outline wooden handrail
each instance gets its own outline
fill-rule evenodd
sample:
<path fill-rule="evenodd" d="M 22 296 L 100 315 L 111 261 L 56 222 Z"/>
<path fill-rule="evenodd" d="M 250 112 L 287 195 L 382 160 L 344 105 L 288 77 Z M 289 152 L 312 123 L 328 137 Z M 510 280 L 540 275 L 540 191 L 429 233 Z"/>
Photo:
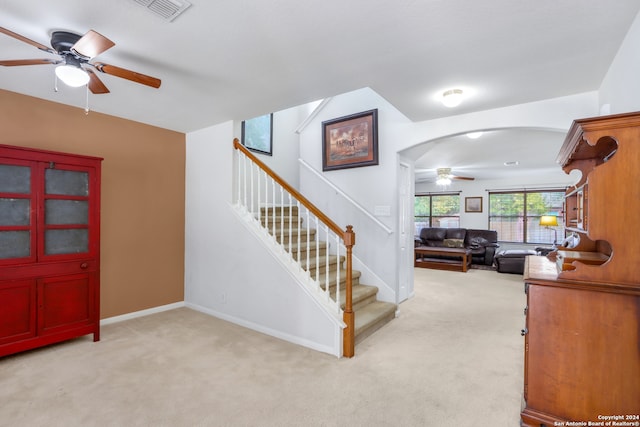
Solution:
<path fill-rule="evenodd" d="M 235 148 L 241 151 L 262 169 L 272 178 L 313 213 L 317 217 L 324 223 L 327 224 L 332 231 L 339 235 L 344 236 L 345 231 L 341 229 L 341 228 L 301 194 L 280 177 L 254 155 L 235 138 L 233 142 Z"/>
<path fill-rule="evenodd" d="M 333 232 L 342 237 L 346 250 L 346 278 L 345 301 L 345 308 L 343 311 L 343 320 L 346 326 L 343 332 L 343 356 L 348 357 L 354 357 L 355 338 L 354 334 L 355 330 L 355 316 L 352 306 L 352 249 L 355 244 L 355 234 L 352 225 L 348 225 L 344 231 L 312 203 L 283 179 L 274 172 L 245 147 L 240 142 L 237 138 L 234 138 L 233 144 L 235 149 L 239 150 L 256 164 L 269 176 L 280 185 L 296 199 L 302 203 L 312 214 L 329 227 Z"/>

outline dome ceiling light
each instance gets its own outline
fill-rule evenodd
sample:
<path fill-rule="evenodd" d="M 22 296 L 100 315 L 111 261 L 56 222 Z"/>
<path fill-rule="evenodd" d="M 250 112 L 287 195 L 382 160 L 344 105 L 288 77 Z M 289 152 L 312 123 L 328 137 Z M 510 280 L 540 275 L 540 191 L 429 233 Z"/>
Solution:
<path fill-rule="evenodd" d="M 452 89 L 445 91 L 442 95 L 441 102 L 447 107 L 452 108 L 458 106 L 462 102 L 463 98 L 463 91 L 460 89 Z"/>

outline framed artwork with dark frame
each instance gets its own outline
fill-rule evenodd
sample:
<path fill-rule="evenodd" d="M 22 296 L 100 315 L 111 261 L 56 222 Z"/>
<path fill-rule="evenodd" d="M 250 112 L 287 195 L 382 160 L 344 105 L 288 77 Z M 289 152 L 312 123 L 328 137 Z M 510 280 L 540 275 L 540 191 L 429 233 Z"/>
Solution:
<path fill-rule="evenodd" d="M 465 197 L 465 212 L 477 213 L 481 213 L 482 211 L 483 198 L 481 197 Z"/>
<path fill-rule="evenodd" d="M 322 122 L 323 171 L 334 170 L 366 166 L 378 165 L 378 143 L 377 120 L 377 109 L 359 113 Z"/>
<path fill-rule="evenodd" d="M 244 121 L 242 123 L 242 130 L 241 141 L 244 146 L 250 150 L 256 152 L 269 155 L 272 155 L 273 120 L 273 114 L 271 113 Z"/>

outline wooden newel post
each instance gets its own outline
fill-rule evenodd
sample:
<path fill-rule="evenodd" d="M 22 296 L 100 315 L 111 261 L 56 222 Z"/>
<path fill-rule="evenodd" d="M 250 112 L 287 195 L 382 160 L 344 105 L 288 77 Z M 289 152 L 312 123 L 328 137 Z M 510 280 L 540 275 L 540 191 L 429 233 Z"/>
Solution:
<path fill-rule="evenodd" d="M 355 316 L 352 307 L 352 249 L 355 243 L 355 234 L 351 225 L 348 225 L 343 235 L 343 238 L 346 249 L 346 278 L 345 301 L 345 307 L 343 313 L 343 321 L 345 322 L 346 326 L 343 332 L 343 356 L 350 358 L 354 356 L 355 350 Z"/>

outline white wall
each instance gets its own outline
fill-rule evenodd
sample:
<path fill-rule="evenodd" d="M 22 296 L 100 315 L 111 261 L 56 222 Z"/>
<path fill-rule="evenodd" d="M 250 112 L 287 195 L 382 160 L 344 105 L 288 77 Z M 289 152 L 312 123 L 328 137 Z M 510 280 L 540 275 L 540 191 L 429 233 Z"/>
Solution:
<path fill-rule="evenodd" d="M 215 316 L 280 338 L 335 355 L 341 355 L 341 330 L 335 319 L 327 315 L 282 266 L 276 258 L 262 246 L 261 242 L 240 220 L 231 204 L 232 199 L 233 153 L 232 143 L 234 125 L 230 122 L 188 134 L 186 144 L 186 181 L 185 284 L 185 301 L 188 306 Z"/>
<path fill-rule="evenodd" d="M 354 255 L 372 270 L 361 280 L 366 284 L 377 285 L 371 281 L 379 279 L 397 294 L 398 268 L 395 260 L 397 247 L 396 236 L 398 215 L 397 202 L 397 145 L 405 136 L 411 122 L 371 89 L 366 88 L 332 98 L 300 131 L 300 157 L 306 164 L 324 177 L 325 182 L 305 167 L 300 168 L 300 180 L 301 192 L 340 226 L 353 225 L 356 236 Z M 378 109 L 378 165 L 322 172 L 322 122 L 373 109 Z M 343 194 L 338 194 L 327 182 L 340 189 Z M 385 299 L 395 301 L 395 295 Z M 368 216 L 355 206 L 361 207 Z M 378 223 L 370 217 L 377 219 Z"/>
<path fill-rule="evenodd" d="M 298 162 L 300 147 L 297 129 L 313 110 L 318 103 L 316 102 L 302 105 L 273 113 L 273 133 L 272 156 L 256 152 L 254 154 L 265 164 L 294 188 L 299 191 L 299 179 Z M 234 134 L 236 138 L 241 139 L 241 122 L 234 123 Z"/>
<path fill-rule="evenodd" d="M 611 65 L 603 81 L 599 91 L 600 103 L 602 109 L 612 114 L 636 111 L 640 111 L 640 13 L 630 28 L 627 35 Z"/>

